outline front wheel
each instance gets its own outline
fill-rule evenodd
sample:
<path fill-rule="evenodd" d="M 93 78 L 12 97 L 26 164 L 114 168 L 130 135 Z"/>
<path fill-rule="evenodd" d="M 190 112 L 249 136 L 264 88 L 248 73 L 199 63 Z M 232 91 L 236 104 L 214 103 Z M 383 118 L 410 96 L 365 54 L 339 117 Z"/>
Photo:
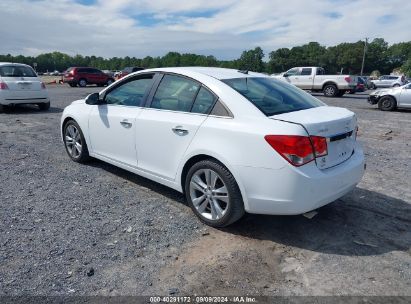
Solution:
<path fill-rule="evenodd" d="M 398 84 L 394 84 L 393 87 L 400 87 L 400 84 L 396 83 Z"/>
<path fill-rule="evenodd" d="M 87 85 L 87 81 L 84 79 L 80 79 L 78 83 L 79 86 L 82 87 L 86 87 Z"/>
<path fill-rule="evenodd" d="M 382 96 L 378 102 L 378 108 L 383 111 L 391 111 L 395 109 L 396 107 L 396 101 L 393 97 L 389 96 Z"/>
<path fill-rule="evenodd" d="M 81 163 L 90 159 L 89 154 L 86 142 L 85 141 L 84 136 L 78 124 L 74 120 L 70 120 L 64 125 L 63 132 L 63 140 L 65 145 L 66 151 L 70 157 L 73 161 Z"/>
<path fill-rule="evenodd" d="M 197 163 L 192 166 L 188 172 L 185 182 L 185 194 L 190 207 L 200 220 L 213 227 L 224 227 L 229 225 L 240 219 L 245 213 L 242 197 L 238 186 L 234 177 L 228 169 L 221 164 L 212 160 L 205 160 Z"/>

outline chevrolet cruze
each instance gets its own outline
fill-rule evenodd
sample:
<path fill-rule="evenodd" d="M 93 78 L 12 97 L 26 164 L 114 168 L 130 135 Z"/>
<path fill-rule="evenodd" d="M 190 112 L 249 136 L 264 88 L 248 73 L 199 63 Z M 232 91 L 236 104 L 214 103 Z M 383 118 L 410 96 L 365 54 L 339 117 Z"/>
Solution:
<path fill-rule="evenodd" d="M 241 218 L 245 212 L 261 214 L 276 214 L 287 215 L 304 213 L 334 201 L 353 189 L 361 179 L 365 169 L 363 152 L 356 140 L 358 127 L 355 114 L 344 108 L 330 107 L 300 89 L 262 74 L 219 68 L 190 67 L 186 68 L 163 68 L 146 70 L 131 74 L 98 93 L 91 94 L 84 100 L 75 101 L 64 110 L 61 121 L 61 132 L 66 151 L 73 161 L 83 162 L 93 157 L 135 173 L 184 193 L 193 212 L 204 222 L 215 227 L 226 226 Z"/>

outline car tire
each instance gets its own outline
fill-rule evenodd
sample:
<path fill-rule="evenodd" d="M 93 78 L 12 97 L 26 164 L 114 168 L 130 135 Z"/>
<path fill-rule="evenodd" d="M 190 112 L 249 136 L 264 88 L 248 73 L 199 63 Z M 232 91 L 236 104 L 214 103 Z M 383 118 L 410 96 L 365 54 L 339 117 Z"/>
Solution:
<path fill-rule="evenodd" d="M 81 87 L 86 87 L 87 85 L 87 80 L 85 79 L 81 79 L 78 81 L 78 85 Z"/>
<path fill-rule="evenodd" d="M 397 83 L 392 86 L 394 87 L 400 87 L 400 84 Z"/>
<path fill-rule="evenodd" d="M 4 112 L 5 108 L 5 106 L 0 104 L 0 113 Z"/>
<path fill-rule="evenodd" d="M 373 82 L 372 84 L 371 82 L 370 89 L 374 89 L 374 90 L 378 88 L 376 86 Z"/>
<path fill-rule="evenodd" d="M 380 98 L 378 102 L 378 108 L 383 111 L 391 111 L 395 109 L 396 107 L 396 101 L 393 97 L 389 96 L 384 96 Z"/>
<path fill-rule="evenodd" d="M 324 96 L 329 97 L 336 97 L 339 91 L 337 87 L 333 84 L 328 84 L 323 88 L 323 92 Z"/>
<path fill-rule="evenodd" d="M 208 225 L 214 227 L 224 227 L 229 225 L 240 219 L 245 213 L 243 200 L 237 183 L 234 177 L 228 169 L 219 162 L 211 160 L 204 160 L 193 165 L 189 170 L 186 177 L 184 190 L 188 204 L 199 219 Z M 207 179 L 206 174 L 209 174 Z"/>
<path fill-rule="evenodd" d="M 50 102 L 45 102 L 47 103 L 39 103 L 38 106 L 40 110 L 45 111 L 49 109 L 50 107 Z"/>
<path fill-rule="evenodd" d="M 72 160 L 79 163 L 83 163 L 89 160 L 90 158 L 86 141 L 79 125 L 73 120 L 69 120 L 64 124 L 63 129 L 63 140 L 65 147 L 67 153 Z"/>
<path fill-rule="evenodd" d="M 115 81 L 112 79 L 108 79 L 106 85 L 109 86 Z"/>

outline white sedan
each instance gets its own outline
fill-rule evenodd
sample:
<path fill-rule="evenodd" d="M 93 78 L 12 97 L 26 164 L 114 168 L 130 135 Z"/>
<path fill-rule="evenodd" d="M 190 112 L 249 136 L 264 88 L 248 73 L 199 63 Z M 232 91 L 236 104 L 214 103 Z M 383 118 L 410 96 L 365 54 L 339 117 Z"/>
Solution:
<path fill-rule="evenodd" d="M 388 89 L 379 89 L 371 93 L 368 98 L 368 102 L 371 104 L 378 104 L 378 108 L 383 111 L 391 111 L 397 108 L 411 108 L 411 83 L 399 87 L 395 87 Z"/>
<path fill-rule="evenodd" d="M 29 65 L 14 63 L 0 63 L 0 112 L 2 111 L 4 106 L 11 106 L 19 104 L 37 104 L 41 110 L 47 110 L 50 106 L 50 101 L 47 90 L 44 84 L 37 75 L 35 71 Z"/>
<path fill-rule="evenodd" d="M 226 226 L 241 218 L 245 212 L 263 214 L 299 214 L 312 210 L 336 200 L 354 188 L 361 179 L 365 169 L 363 152 L 356 140 L 357 122 L 355 114 L 343 108 L 330 107 L 296 87 L 261 74 L 227 69 L 193 67 L 189 68 L 163 68 L 140 71 L 129 75 L 98 93 L 91 94 L 84 100 L 75 101 L 64 110 L 61 121 L 62 136 L 67 153 L 73 161 L 84 162 L 91 156 L 135 173 L 184 193 L 189 204 L 194 212 L 203 222 L 216 227 Z"/>

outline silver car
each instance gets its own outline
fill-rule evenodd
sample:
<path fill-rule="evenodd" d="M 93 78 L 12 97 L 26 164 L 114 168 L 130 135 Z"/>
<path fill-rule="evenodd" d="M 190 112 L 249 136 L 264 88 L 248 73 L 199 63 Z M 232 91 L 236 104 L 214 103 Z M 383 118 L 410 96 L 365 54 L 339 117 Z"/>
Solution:
<path fill-rule="evenodd" d="M 379 109 L 385 111 L 389 111 L 393 110 L 397 108 L 411 108 L 411 82 L 405 85 L 400 87 L 394 87 L 389 89 L 385 89 L 377 90 L 371 93 L 368 98 L 368 102 L 371 104 L 378 104 Z"/>
<path fill-rule="evenodd" d="M 383 75 L 377 80 L 370 80 L 370 88 L 373 89 L 380 88 L 399 87 L 405 84 L 406 84 L 404 76 L 387 75 Z"/>

